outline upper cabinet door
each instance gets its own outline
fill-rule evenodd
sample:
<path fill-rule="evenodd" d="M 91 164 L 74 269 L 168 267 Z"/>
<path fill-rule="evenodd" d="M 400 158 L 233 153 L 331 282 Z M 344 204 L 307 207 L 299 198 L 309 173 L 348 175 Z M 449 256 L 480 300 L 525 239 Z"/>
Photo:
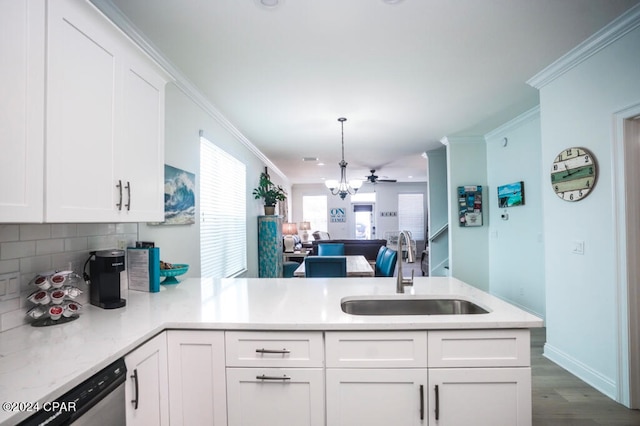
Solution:
<path fill-rule="evenodd" d="M 119 191 L 114 173 L 115 124 L 121 95 L 116 88 L 122 85 L 117 53 L 119 43 L 116 29 L 85 1 L 57 0 L 48 3 L 47 137 L 46 198 L 46 221 L 112 221 L 115 217 Z"/>
<path fill-rule="evenodd" d="M 41 222 L 43 218 L 44 133 L 45 30 L 45 4 L 40 0 L 15 1 L 11 0 L 0 0 L 0 56 L 4 62 L 0 69 L 0 171 L 0 222 Z"/>
<path fill-rule="evenodd" d="M 165 81 L 154 68 L 135 56 L 129 56 L 125 62 L 124 72 L 123 113 L 121 130 L 116 147 L 117 157 L 116 176 L 125 182 L 125 206 L 122 211 L 122 220 L 133 221 L 164 221 L 164 91 Z"/>

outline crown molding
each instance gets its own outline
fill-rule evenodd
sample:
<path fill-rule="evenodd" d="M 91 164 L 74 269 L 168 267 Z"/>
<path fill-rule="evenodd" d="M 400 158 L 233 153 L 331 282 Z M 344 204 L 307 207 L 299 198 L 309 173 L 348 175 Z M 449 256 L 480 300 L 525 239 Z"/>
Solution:
<path fill-rule="evenodd" d="M 189 98 L 213 118 L 238 141 L 242 144 L 271 170 L 282 178 L 288 186 L 289 181 L 285 174 L 268 158 L 225 117 L 179 69 L 161 53 L 161 52 L 110 0 L 90 0 L 96 7 L 161 67 L 174 79 L 174 84 Z"/>
<path fill-rule="evenodd" d="M 540 117 L 540 107 L 539 105 L 525 112 L 484 135 L 484 138 L 487 142 L 491 139 L 502 137 L 506 133 L 517 127 L 518 127 L 525 123 Z"/>
<path fill-rule="evenodd" d="M 547 67 L 528 80 L 527 84 L 539 90 L 573 68 L 633 30 L 640 26 L 640 3 L 627 11 L 590 37 Z"/>
<path fill-rule="evenodd" d="M 484 143 L 485 141 L 484 136 L 449 136 L 447 137 L 443 137 L 440 141 L 443 145 L 448 146 L 462 144 L 471 144 Z"/>

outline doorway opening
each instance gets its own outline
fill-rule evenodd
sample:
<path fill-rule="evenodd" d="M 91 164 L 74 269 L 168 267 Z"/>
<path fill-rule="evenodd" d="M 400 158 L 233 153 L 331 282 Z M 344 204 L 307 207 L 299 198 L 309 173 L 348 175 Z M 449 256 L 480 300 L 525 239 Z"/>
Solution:
<path fill-rule="evenodd" d="M 617 251 L 616 255 L 617 265 L 618 301 L 619 310 L 618 323 L 618 401 L 628 407 L 636 409 L 640 408 L 640 261 L 640 240 L 634 237 L 640 234 L 640 224 L 637 219 L 640 215 L 640 194 L 636 191 L 640 181 L 640 171 L 637 166 L 640 161 L 640 103 L 615 114 L 615 128 L 613 150 L 613 176 L 615 184 L 615 201 L 616 217 L 614 233 Z"/>
<path fill-rule="evenodd" d="M 355 239 L 366 240 L 375 239 L 374 207 L 373 204 L 353 204 L 354 218 L 354 231 Z"/>

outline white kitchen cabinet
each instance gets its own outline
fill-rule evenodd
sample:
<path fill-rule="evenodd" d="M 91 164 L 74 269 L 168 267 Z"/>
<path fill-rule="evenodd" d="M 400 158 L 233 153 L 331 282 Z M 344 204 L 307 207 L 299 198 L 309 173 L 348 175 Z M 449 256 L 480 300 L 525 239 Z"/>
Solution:
<path fill-rule="evenodd" d="M 167 337 L 164 331 L 124 357 L 127 370 L 127 380 L 125 385 L 126 418 L 128 426 L 137 425 L 169 425 L 169 405 L 168 392 L 169 394 L 167 367 Z"/>
<path fill-rule="evenodd" d="M 531 390 L 531 368 L 434 368 L 429 371 L 429 425 L 448 426 L 470 425 L 479 426 L 528 426 L 532 425 Z"/>
<path fill-rule="evenodd" d="M 227 368 L 228 412 L 228 425 L 233 426 L 276 425 L 299 426 L 325 426 L 324 383 L 324 372 L 322 368 Z"/>
<path fill-rule="evenodd" d="M 426 368 L 420 369 L 335 369 L 327 368 L 326 373 L 327 403 L 327 424 L 334 426 L 368 425 L 373 426 L 403 425 L 407 426 L 427 425 L 427 395 L 428 373 Z M 469 425 L 474 423 L 464 423 Z"/>
<path fill-rule="evenodd" d="M 0 55 L 4 64 L 0 68 L 0 132 L 0 217 L 0 222 L 41 222 L 43 218 L 44 134 L 45 28 L 45 4 L 40 0 L 0 0 Z"/>
<path fill-rule="evenodd" d="M 354 424 L 383 425 L 395 424 L 402 425 L 426 425 L 427 395 L 428 376 L 427 371 L 427 331 L 383 331 L 341 332 L 337 331 L 325 333 L 326 351 L 327 423 L 333 425 L 350 425 Z"/>
<path fill-rule="evenodd" d="M 212 426 L 221 425 L 227 425 L 224 344 L 224 331 L 192 330 L 167 330 L 168 342 L 169 386 L 171 391 L 169 397 L 170 425 L 207 425 Z"/>
<path fill-rule="evenodd" d="M 164 74 L 119 30 L 87 1 L 67 0 L 56 0 L 48 3 L 47 25 L 48 33 L 46 182 L 46 220 L 50 222 L 90 222 L 163 221 L 164 103 Z"/>
<path fill-rule="evenodd" d="M 164 220 L 164 93 L 168 75 L 87 0 L 22 1 L 0 0 L 0 51 L 5 63 L 0 70 L 2 92 L 0 122 L 0 222 L 132 222 Z"/>
<path fill-rule="evenodd" d="M 325 426 L 324 348 L 322 332 L 250 331 L 228 331 L 225 335 L 228 422 L 229 426 L 275 425 L 300 426 Z"/>
<path fill-rule="evenodd" d="M 474 425 L 531 426 L 531 382 L 529 329 L 508 330 L 367 331 L 325 332 L 326 354 L 327 424 L 335 425 L 368 424 L 445 425 L 449 426 Z"/>

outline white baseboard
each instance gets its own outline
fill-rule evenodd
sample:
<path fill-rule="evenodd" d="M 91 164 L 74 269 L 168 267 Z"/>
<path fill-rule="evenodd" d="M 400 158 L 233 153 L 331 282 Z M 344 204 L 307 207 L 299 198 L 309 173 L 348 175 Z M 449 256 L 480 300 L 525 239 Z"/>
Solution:
<path fill-rule="evenodd" d="M 617 393 L 617 387 L 614 380 L 604 376 L 583 363 L 577 360 L 560 350 L 547 343 L 544 346 L 543 356 L 550 360 L 601 392 L 610 398 L 616 401 Z"/>

